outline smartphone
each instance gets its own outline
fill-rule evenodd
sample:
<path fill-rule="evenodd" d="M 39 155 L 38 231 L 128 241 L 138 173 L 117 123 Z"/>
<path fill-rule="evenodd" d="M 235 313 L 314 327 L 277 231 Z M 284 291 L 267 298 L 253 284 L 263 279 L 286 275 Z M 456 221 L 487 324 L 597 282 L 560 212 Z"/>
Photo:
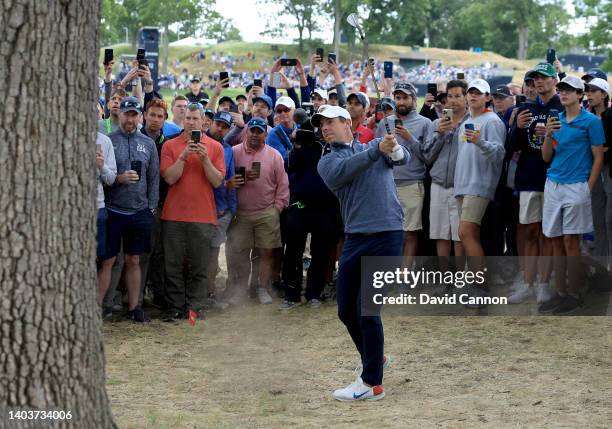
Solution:
<path fill-rule="evenodd" d="M 549 117 L 552 117 L 556 119 L 557 120 L 559 120 L 559 110 L 555 109 L 550 109 L 548 113 Z"/>
<path fill-rule="evenodd" d="M 192 130 L 191 135 L 191 139 L 194 143 L 192 144 L 197 144 L 200 142 L 201 136 L 201 131 L 199 130 Z"/>
<path fill-rule="evenodd" d="M 375 65 L 375 59 L 374 57 L 370 57 L 368 61 L 368 62 L 373 68 Z"/>
<path fill-rule="evenodd" d="M 337 58 L 335 53 L 331 52 L 329 53 L 328 54 L 328 62 L 331 63 L 335 63 Z"/>
<path fill-rule="evenodd" d="M 261 166 L 261 162 L 255 161 L 253 161 L 251 166 L 251 170 L 256 173 L 256 178 L 259 178 L 260 176 Z"/>
<path fill-rule="evenodd" d="M 281 76 L 279 72 L 274 72 L 272 76 L 272 87 L 277 88 L 279 88 L 281 85 Z"/>
<path fill-rule="evenodd" d="M 384 78 L 392 78 L 393 76 L 393 63 L 390 61 L 385 61 L 383 64 L 384 74 Z"/>
<path fill-rule="evenodd" d="M 97 153 L 101 153 L 102 151 L 102 145 L 100 144 L 96 144 L 96 151 Z"/>
<path fill-rule="evenodd" d="M 232 104 L 231 105 L 230 103 L 229 112 L 234 113 L 239 113 L 238 108 L 236 105 Z"/>
<path fill-rule="evenodd" d="M 520 94 L 515 96 L 515 102 L 517 106 L 520 106 L 521 104 L 526 102 L 526 100 L 527 100 L 525 95 Z"/>
<path fill-rule="evenodd" d="M 237 166 L 235 170 L 236 174 L 240 176 L 246 181 L 246 167 Z"/>
<path fill-rule="evenodd" d="M 308 102 L 304 102 L 302 103 L 301 104 L 301 108 L 305 110 L 308 115 L 308 116 L 312 116 L 314 113 L 314 107 L 313 103 Z"/>
<path fill-rule="evenodd" d="M 281 67 L 282 66 L 291 67 L 295 67 L 297 64 L 297 59 L 283 58 L 282 58 L 280 62 Z"/>
<path fill-rule="evenodd" d="M 395 128 L 402 127 L 403 127 L 403 121 L 399 119 L 396 118 L 394 122 L 394 126 Z"/>
<path fill-rule="evenodd" d="M 322 62 L 324 54 L 324 49 L 322 48 L 317 48 L 316 51 L 316 55 L 318 55 Z"/>
<path fill-rule="evenodd" d="M 130 169 L 136 172 L 136 173 L 139 177 L 138 181 L 139 179 L 139 182 L 141 177 L 142 161 L 138 160 L 133 160 L 135 161 L 131 161 Z"/>
<path fill-rule="evenodd" d="M 377 104 L 375 110 L 375 122 L 378 123 L 384 118 L 384 113 L 383 108 L 381 104 Z"/>
<path fill-rule="evenodd" d="M 457 74 L 456 79 L 459 80 L 464 80 L 465 78 L 465 74 L 462 72 L 457 72 Z"/>
<path fill-rule="evenodd" d="M 219 73 L 219 80 L 222 81 L 229 78 L 229 76 L 228 72 L 223 71 Z M 229 88 L 229 80 L 228 82 L 222 85 L 222 88 Z"/>
<path fill-rule="evenodd" d="M 434 98 L 437 97 L 437 84 L 435 83 L 428 83 L 427 86 L 427 93 L 431 94 Z"/>
<path fill-rule="evenodd" d="M 443 109 L 443 115 L 446 119 L 451 120 L 452 120 L 452 109 Z"/>
<path fill-rule="evenodd" d="M 139 63 L 140 64 L 144 64 L 145 57 L 146 51 L 145 49 L 138 49 L 136 57 L 136 59 Z"/>
<path fill-rule="evenodd" d="M 547 63 L 552 64 L 555 62 L 556 58 L 556 53 L 555 49 L 550 48 L 547 50 L 546 59 Z"/>
<path fill-rule="evenodd" d="M 106 65 L 108 65 L 114 58 L 114 54 L 113 49 L 109 48 L 106 48 L 104 54 L 104 60 L 103 64 Z"/>
<path fill-rule="evenodd" d="M 466 123 L 465 125 L 465 129 L 468 130 L 474 131 L 475 130 L 474 125 L 473 123 Z"/>
<path fill-rule="evenodd" d="M 253 86 L 254 86 L 258 87 L 263 88 L 263 86 L 262 79 L 254 79 L 254 81 Z"/>

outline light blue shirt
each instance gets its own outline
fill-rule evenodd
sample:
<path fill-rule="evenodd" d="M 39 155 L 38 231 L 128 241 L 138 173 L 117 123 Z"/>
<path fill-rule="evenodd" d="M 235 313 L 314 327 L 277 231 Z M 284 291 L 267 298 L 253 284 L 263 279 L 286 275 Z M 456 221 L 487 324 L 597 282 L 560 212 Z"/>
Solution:
<path fill-rule="evenodd" d="M 587 182 L 592 169 L 593 159 L 591 146 L 603 145 L 605 141 L 605 135 L 601 119 L 582 108 L 580 115 L 568 123 L 565 112 L 560 113 L 559 117 L 561 124 L 561 129 L 553 133 L 553 140 L 554 150 L 552 162 L 546 176 L 553 182 L 566 184 Z"/>

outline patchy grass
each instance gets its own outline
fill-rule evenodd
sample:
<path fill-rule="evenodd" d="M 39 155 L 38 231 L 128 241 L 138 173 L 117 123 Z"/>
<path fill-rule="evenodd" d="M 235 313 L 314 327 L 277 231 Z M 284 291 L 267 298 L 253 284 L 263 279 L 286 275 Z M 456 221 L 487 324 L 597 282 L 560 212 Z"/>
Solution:
<path fill-rule="evenodd" d="M 114 413 L 121 428 L 221 428 L 424 427 L 607 427 L 611 419 L 612 397 L 611 319 L 604 317 L 492 317 L 484 318 L 391 316 L 385 319 L 386 352 L 394 357 L 394 366 L 385 373 L 386 398 L 382 402 L 351 404 L 336 402 L 331 396 L 332 391 L 351 382 L 356 376 L 357 354 L 344 328 L 337 319 L 335 305 L 326 304 L 318 311 L 300 307 L 284 314 L 272 306 L 250 305 L 211 315 L 193 328 L 186 323 L 167 324 L 157 320 L 143 327 L 122 321 L 104 324 L 108 387 Z"/>

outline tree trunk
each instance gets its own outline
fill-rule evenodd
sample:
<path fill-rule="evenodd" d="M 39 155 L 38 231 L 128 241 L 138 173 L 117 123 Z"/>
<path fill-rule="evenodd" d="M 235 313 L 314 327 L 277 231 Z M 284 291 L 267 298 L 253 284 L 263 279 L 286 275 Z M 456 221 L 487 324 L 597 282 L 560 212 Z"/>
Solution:
<path fill-rule="evenodd" d="M 528 44 L 528 27 L 519 28 L 518 35 L 518 55 L 517 55 L 519 60 L 524 60 L 527 58 Z"/>
<path fill-rule="evenodd" d="M 334 52 L 336 52 L 338 64 L 340 61 L 339 49 L 340 45 L 340 32 L 342 17 L 341 4 L 341 0 L 334 0 L 334 18 L 335 16 L 334 25 Z"/>
<path fill-rule="evenodd" d="M 100 0 L 4 0 L 0 5 L 0 141 L 0 305 L 0 428 L 115 428 L 105 387 L 105 364 L 99 308 L 96 303 L 95 245 L 96 235 L 96 179 L 94 159 L 95 154 L 97 81 L 99 44 Z M 70 412 L 72 418 L 63 420 L 9 420 L 10 414 L 19 410 Z"/>
<path fill-rule="evenodd" d="M 304 26 L 302 26 L 298 25 L 299 39 L 299 52 L 302 53 L 303 51 L 303 36 Z"/>
<path fill-rule="evenodd" d="M 164 28 L 163 43 L 164 54 L 163 57 L 162 74 L 167 75 L 168 73 L 168 67 L 169 45 L 169 40 L 168 33 L 169 31 L 168 24 L 165 24 Z"/>

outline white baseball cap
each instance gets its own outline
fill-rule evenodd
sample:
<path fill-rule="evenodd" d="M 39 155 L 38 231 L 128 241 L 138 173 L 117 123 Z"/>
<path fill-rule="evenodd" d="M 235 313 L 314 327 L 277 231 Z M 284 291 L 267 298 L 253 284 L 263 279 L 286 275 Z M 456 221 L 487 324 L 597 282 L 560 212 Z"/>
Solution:
<path fill-rule="evenodd" d="M 328 100 L 328 92 L 324 89 L 320 88 L 316 88 L 313 92 L 312 95 L 317 94 L 322 98 L 326 100 Z"/>
<path fill-rule="evenodd" d="M 277 107 L 280 105 L 282 105 L 291 109 L 295 109 L 295 104 L 293 100 L 289 97 L 287 96 L 283 96 L 279 98 L 278 98 L 276 102 L 275 107 Z"/>
<path fill-rule="evenodd" d="M 345 109 L 341 107 L 337 106 L 333 106 L 329 105 L 324 108 L 319 110 L 311 119 L 311 124 L 315 127 L 319 127 L 320 125 L 321 118 L 344 118 L 350 120 L 351 118 L 349 112 Z"/>
<path fill-rule="evenodd" d="M 584 83 L 581 79 L 575 76 L 567 76 L 561 80 L 556 86 L 560 89 L 565 87 L 566 88 L 568 87 L 572 89 L 577 90 L 584 91 L 585 88 Z"/>
<path fill-rule="evenodd" d="M 486 94 L 484 93 L 490 94 L 491 91 L 488 82 L 482 79 L 476 79 L 472 81 L 471 81 L 468 86 L 468 91 L 473 88 L 479 90 L 481 93 Z"/>
<path fill-rule="evenodd" d="M 598 89 L 605 92 L 605 93 L 609 93 L 610 89 L 609 85 L 607 81 L 601 78 L 594 78 L 589 82 L 585 84 L 585 87 L 590 89 L 595 88 L 593 89 Z"/>

